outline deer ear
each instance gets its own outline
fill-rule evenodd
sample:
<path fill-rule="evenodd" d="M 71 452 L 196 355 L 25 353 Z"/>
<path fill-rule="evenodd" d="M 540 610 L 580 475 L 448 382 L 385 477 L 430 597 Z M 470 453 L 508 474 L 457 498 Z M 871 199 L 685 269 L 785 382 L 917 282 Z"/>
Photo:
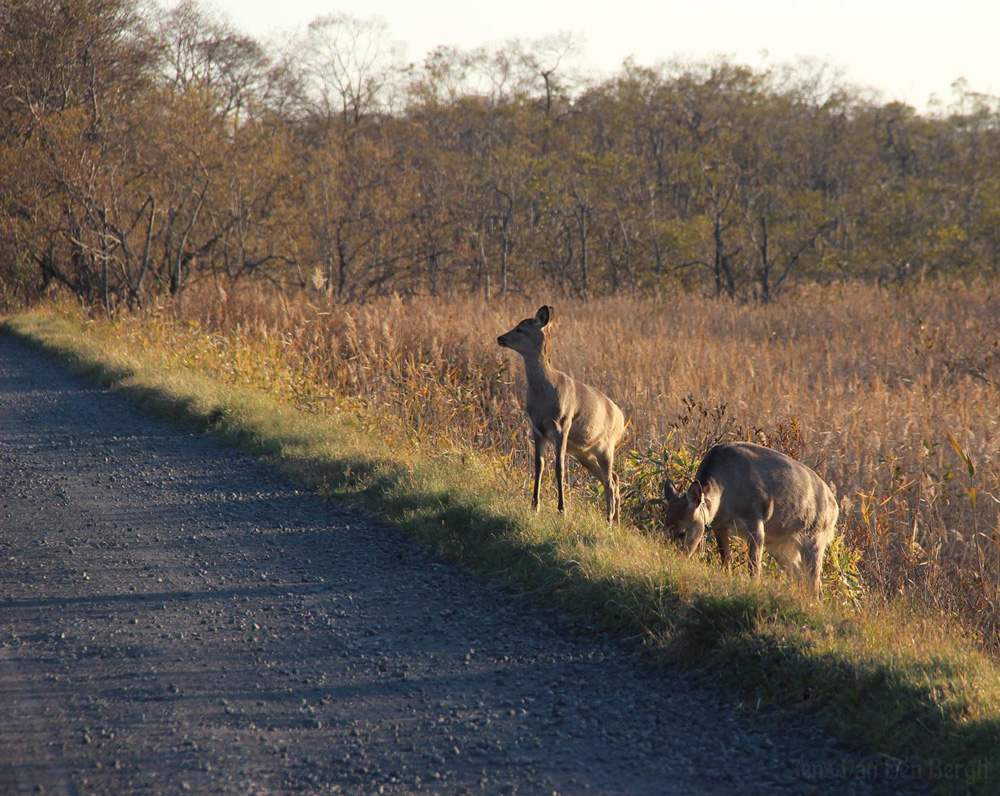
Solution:
<path fill-rule="evenodd" d="M 537 312 L 535 317 L 542 327 L 546 326 L 550 321 L 552 310 L 551 306 L 543 305 Z"/>
<path fill-rule="evenodd" d="M 669 478 L 664 478 L 663 487 L 663 495 L 665 500 L 669 503 L 675 502 L 681 498 L 681 496 L 676 490 Z"/>
<path fill-rule="evenodd" d="M 688 501 L 692 507 L 697 508 L 704 501 L 704 494 L 702 484 L 698 481 L 694 481 L 687 492 Z"/>

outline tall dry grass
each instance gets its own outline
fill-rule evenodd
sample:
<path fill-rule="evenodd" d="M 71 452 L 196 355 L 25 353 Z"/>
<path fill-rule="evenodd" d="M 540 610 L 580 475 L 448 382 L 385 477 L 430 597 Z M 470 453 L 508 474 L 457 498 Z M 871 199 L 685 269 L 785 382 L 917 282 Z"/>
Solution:
<path fill-rule="evenodd" d="M 662 470 L 689 471 L 712 442 L 741 438 L 772 444 L 798 456 L 834 484 L 842 503 L 842 544 L 832 565 L 850 580 L 856 567 L 868 601 L 906 594 L 917 604 L 960 618 L 994 654 L 1000 645 L 1000 286 L 979 284 L 928 284 L 901 292 L 858 285 L 810 287 L 765 306 L 717 301 L 690 295 L 670 295 L 655 299 L 554 300 L 548 296 L 489 304 L 474 299 L 390 299 L 367 305 L 341 305 L 317 293 L 292 298 L 258 287 L 196 290 L 150 316 L 121 321 L 134 341 L 164 349 L 230 379 L 271 389 L 316 412 L 338 405 L 379 426 L 388 446 L 401 443 L 488 450 L 528 501 L 529 441 L 522 406 L 524 386 L 520 360 L 496 346 L 496 337 L 545 302 L 556 307 L 552 357 L 559 368 L 608 392 L 632 420 L 621 458 L 630 511 L 638 525 L 655 526 L 655 493 Z"/>

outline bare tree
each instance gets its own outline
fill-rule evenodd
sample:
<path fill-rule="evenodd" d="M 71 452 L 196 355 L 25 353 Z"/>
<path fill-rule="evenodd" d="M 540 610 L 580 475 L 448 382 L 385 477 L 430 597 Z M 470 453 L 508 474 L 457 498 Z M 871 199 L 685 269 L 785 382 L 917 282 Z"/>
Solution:
<path fill-rule="evenodd" d="M 300 65 L 305 100 L 321 117 L 328 120 L 339 116 L 344 124 L 355 124 L 368 114 L 389 109 L 393 103 L 393 94 L 405 69 L 402 60 L 402 46 L 388 39 L 388 26 L 377 18 L 363 20 L 341 13 L 317 18 L 308 27 L 302 46 Z"/>
<path fill-rule="evenodd" d="M 219 97 L 219 110 L 222 115 L 239 112 L 247 103 L 251 94 L 258 94 L 264 90 L 271 60 L 260 43 L 235 31 L 228 22 L 212 17 L 194 0 L 183 0 L 175 8 L 162 12 L 157 21 L 157 39 L 159 43 L 159 70 L 167 85 L 178 93 L 197 87 L 213 92 Z"/>

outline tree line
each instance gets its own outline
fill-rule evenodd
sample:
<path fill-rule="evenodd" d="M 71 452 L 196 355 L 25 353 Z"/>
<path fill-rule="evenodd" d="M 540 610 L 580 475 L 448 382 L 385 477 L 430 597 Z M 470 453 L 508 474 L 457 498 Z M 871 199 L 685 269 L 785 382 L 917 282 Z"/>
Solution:
<path fill-rule="evenodd" d="M 474 49 L 437 48 L 420 64 L 405 63 L 382 23 L 340 15 L 321 17 L 284 42 L 259 43 L 189 0 L 168 8 L 134 0 L 2 0 L 0 18 L 0 285 L 8 299 L 30 300 L 58 286 L 111 312 L 182 292 L 197 280 L 268 280 L 283 289 L 325 291 L 356 302 L 376 295 L 476 291 L 490 298 L 544 286 L 577 296 L 683 288 L 766 302 L 793 283 L 855 279 L 901 282 L 936 275 L 1000 274 L 1000 102 L 957 83 L 955 101 L 946 111 L 924 116 L 901 102 L 882 102 L 815 65 L 751 68 L 723 59 L 642 66 L 628 61 L 612 76 L 590 80 L 573 71 L 573 43 L 564 36 Z"/>

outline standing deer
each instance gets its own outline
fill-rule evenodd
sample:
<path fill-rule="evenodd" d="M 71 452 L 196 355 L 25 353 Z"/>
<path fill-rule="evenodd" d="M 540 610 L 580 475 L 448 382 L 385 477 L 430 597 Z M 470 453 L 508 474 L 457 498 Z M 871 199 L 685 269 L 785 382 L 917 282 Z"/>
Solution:
<path fill-rule="evenodd" d="M 780 452 L 750 443 L 720 444 L 709 450 L 697 470 L 694 481 L 685 494 L 678 494 L 668 478 L 664 480 L 665 529 L 689 554 L 693 554 L 703 539 L 706 528 L 710 526 L 716 538 L 724 566 L 730 568 L 729 532 L 734 528 L 743 532 L 748 541 L 750 573 L 759 577 L 764 547 L 786 572 L 818 596 L 820 592 L 822 562 L 825 549 L 834 536 L 839 510 L 833 491 L 812 469 Z"/>
<path fill-rule="evenodd" d="M 527 382 L 526 410 L 530 420 L 534 443 L 535 461 L 532 507 L 537 512 L 539 508 L 540 481 L 544 466 L 543 450 L 546 442 L 551 442 L 555 451 L 555 474 L 558 491 L 558 510 L 565 515 L 564 484 L 564 462 L 568 451 L 603 485 L 608 522 L 613 522 L 618 515 L 620 506 L 619 480 L 613 470 L 615 449 L 624 432 L 625 422 L 621 409 L 607 396 L 551 366 L 547 333 L 552 316 L 552 307 L 542 306 L 533 318 L 523 320 L 507 333 L 498 337 L 498 345 L 517 351 L 523 357 Z"/>

